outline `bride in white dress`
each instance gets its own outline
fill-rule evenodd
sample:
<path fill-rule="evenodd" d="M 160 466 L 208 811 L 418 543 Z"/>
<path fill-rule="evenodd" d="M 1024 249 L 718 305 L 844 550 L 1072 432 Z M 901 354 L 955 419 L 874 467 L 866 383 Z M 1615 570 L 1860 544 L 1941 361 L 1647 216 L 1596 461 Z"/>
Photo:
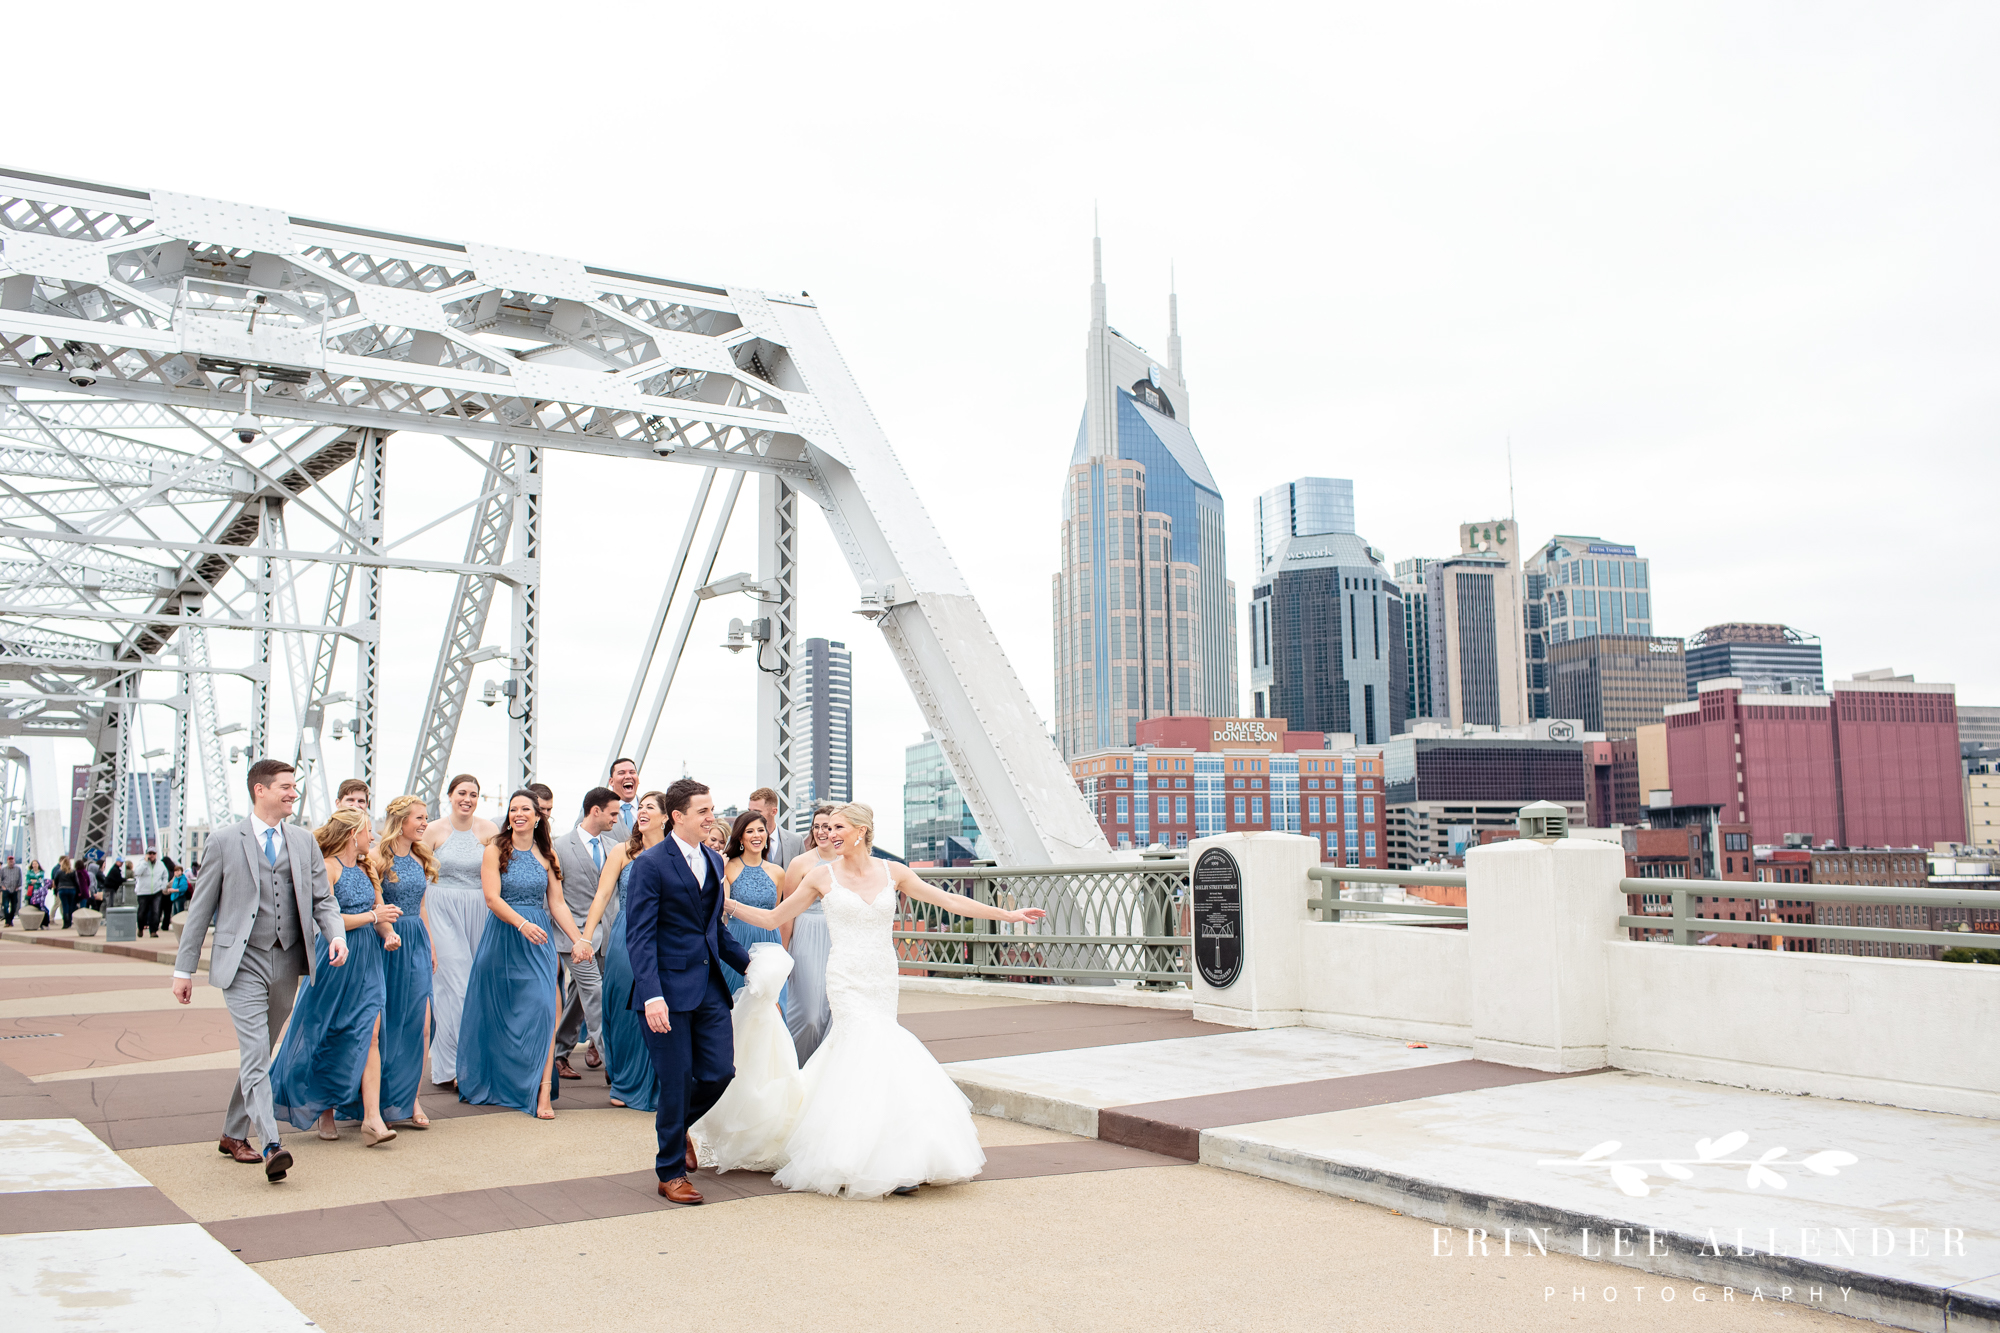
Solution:
<path fill-rule="evenodd" d="M 912 1192 L 918 1184 L 969 1181 L 985 1164 L 967 1100 L 920 1042 L 897 1022 L 898 968 L 891 931 L 899 892 L 963 916 L 1019 923 L 1043 919 L 1043 909 L 1006 910 L 941 890 L 917 877 L 906 865 L 872 857 L 873 809 L 857 802 L 830 816 L 829 863 L 816 868 L 776 909 L 758 909 L 729 900 L 724 909 L 751 924 L 774 930 L 822 899 L 831 940 L 825 980 L 832 1016 L 831 1030 L 802 1070 L 803 1104 L 784 1142 L 775 1181 L 787 1189 L 862 1198 Z M 751 1166 L 751 1161 L 717 1160 L 716 1167 Z"/>

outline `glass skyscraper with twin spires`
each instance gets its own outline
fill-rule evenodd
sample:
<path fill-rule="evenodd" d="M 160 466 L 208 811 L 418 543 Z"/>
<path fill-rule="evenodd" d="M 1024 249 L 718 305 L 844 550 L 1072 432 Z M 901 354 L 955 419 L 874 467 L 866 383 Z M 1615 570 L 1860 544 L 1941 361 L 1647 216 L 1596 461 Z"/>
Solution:
<path fill-rule="evenodd" d="M 1095 239 L 1092 317 L 1086 353 L 1086 405 L 1061 497 L 1062 568 L 1052 581 L 1056 740 L 1065 757 L 1135 743 L 1138 722 L 1157 716 L 1236 716 L 1238 711 L 1234 585 L 1226 577 L 1222 497 L 1190 429 L 1188 392 L 1182 374 L 1176 297 L 1169 295 L 1169 357 L 1165 366 L 1107 324 L 1100 241 Z"/>

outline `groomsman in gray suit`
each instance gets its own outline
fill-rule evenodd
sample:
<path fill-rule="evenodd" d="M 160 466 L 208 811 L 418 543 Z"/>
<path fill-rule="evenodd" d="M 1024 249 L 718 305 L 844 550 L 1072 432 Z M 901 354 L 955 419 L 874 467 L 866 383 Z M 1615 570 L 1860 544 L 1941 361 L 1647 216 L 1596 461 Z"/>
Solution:
<path fill-rule="evenodd" d="M 760 787 L 749 795 L 748 808 L 763 815 L 771 839 L 764 855 L 775 864 L 774 881 L 782 878 L 783 872 L 804 849 L 803 839 L 800 834 L 779 826 L 777 793 L 770 787 Z"/>
<path fill-rule="evenodd" d="M 639 776 L 636 764 L 631 758 L 620 757 L 611 766 L 606 784 L 616 795 L 619 804 L 614 811 L 615 819 L 610 832 L 614 843 L 629 839 L 635 823 L 636 803 L 639 792 Z"/>
<path fill-rule="evenodd" d="M 244 1164 L 262 1162 L 269 1181 L 281 1181 L 293 1164 L 292 1155 L 282 1146 L 269 1083 L 273 1049 L 293 1009 L 301 978 L 310 976 L 314 954 L 312 931 L 316 928 L 328 941 L 329 963 L 342 967 L 347 957 L 342 918 L 325 875 L 324 862 L 311 831 L 287 821 L 299 796 L 293 765 L 266 757 L 251 765 L 248 775 L 252 812 L 248 818 L 216 834 L 209 843 L 190 900 L 170 990 L 179 1004 L 190 1004 L 204 939 L 215 926 L 208 981 L 222 991 L 239 1039 L 239 1079 L 228 1106 L 218 1150 Z"/>
<path fill-rule="evenodd" d="M 563 952 L 567 939 L 557 932 L 559 970 L 567 975 L 567 1003 L 556 1030 L 555 1067 L 559 1078 L 581 1078 L 569 1061 L 586 1024 L 590 1039 L 585 1061 L 591 1069 L 602 1067 L 601 1040 L 602 1025 L 601 974 L 597 953 L 602 948 L 615 912 L 615 902 L 600 918 L 596 932 L 572 952 Z M 554 840 L 553 847 L 561 869 L 563 897 L 579 932 L 584 926 L 600 880 L 601 871 L 620 841 L 612 835 L 620 803 L 617 794 L 607 787 L 594 788 L 584 797 L 582 818 L 571 831 Z"/>

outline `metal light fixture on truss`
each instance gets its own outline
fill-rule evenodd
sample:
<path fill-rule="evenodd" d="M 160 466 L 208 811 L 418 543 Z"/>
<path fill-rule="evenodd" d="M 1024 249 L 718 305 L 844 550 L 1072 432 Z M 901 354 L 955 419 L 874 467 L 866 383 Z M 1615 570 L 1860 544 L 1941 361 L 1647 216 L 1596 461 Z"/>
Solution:
<path fill-rule="evenodd" d="M 877 584 L 880 628 L 973 812 L 1002 858 L 1026 864 L 1101 858 L 1107 848 L 1019 681 L 808 297 L 649 275 L 483 244 L 423 238 L 210 199 L 0 169 L 0 617 L 0 671 L 20 670 L 43 699 L 0 719 L 0 733 L 89 739 L 108 772 L 129 767 L 119 714 L 136 705 L 142 673 L 180 672 L 213 808 L 226 798 L 212 684 L 218 674 L 250 683 L 249 754 L 266 752 L 273 648 L 282 648 L 310 808 L 325 809 L 319 729 L 343 644 L 354 660 L 357 775 L 375 786 L 382 571 L 394 568 L 457 576 L 405 789 L 435 800 L 446 773 L 496 589 L 511 589 L 508 786 L 535 772 L 543 479 L 549 449 L 704 469 L 609 751 L 643 753 L 657 727 L 704 586 L 747 475 L 757 476 L 758 573 L 772 620 L 759 687 L 758 779 L 790 803 L 791 678 L 796 636 L 797 495 L 819 504 L 856 579 Z M 480 469 L 462 561 L 408 560 L 385 538 L 386 456 L 396 433 L 398 454 L 454 453 Z M 254 647 L 248 665 L 209 665 L 208 631 L 247 631 Z M 318 622 L 297 611 L 300 572 L 328 567 L 327 597 Z M 123 811 L 93 797 L 84 835 L 108 843 Z M 632 726 L 663 643 L 668 651 L 645 724 Z M 309 521 L 327 531 L 327 543 L 294 543 L 287 530 Z M 705 519 L 710 529 L 699 564 L 690 559 Z"/>

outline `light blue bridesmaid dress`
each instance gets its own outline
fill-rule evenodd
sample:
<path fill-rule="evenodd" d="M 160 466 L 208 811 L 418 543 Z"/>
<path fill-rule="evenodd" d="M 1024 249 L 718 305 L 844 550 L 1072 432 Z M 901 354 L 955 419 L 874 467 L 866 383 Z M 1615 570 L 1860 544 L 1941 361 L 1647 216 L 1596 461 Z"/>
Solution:
<path fill-rule="evenodd" d="M 484 845 L 472 832 L 455 830 L 434 850 L 440 873 L 429 894 L 433 948 L 437 963 L 432 1000 L 431 1075 L 433 1082 L 443 1085 L 456 1078 L 461 1017 L 471 967 L 491 915 L 484 899 L 481 881 Z"/>
<path fill-rule="evenodd" d="M 778 903 L 777 886 L 764 866 L 743 865 L 730 889 L 731 897 L 747 906 L 768 910 L 775 909 Z M 781 942 L 780 932 L 755 926 L 734 917 L 726 918 L 726 926 L 747 949 L 755 942 Z M 727 987 L 732 997 L 745 985 L 745 977 L 726 964 L 721 964 Z M 788 1003 L 789 995 L 781 992 L 780 1003 L 782 1008 Z"/>
<path fill-rule="evenodd" d="M 616 913 L 602 955 L 603 994 L 602 1011 L 605 1031 L 601 1035 L 600 1052 L 604 1059 L 610 1096 L 630 1107 L 651 1113 L 657 1109 L 659 1092 L 657 1074 L 641 1033 L 642 1016 L 630 1008 L 633 978 L 625 931 L 625 902 L 632 865 L 629 861 L 621 868 L 616 893 Z"/>
<path fill-rule="evenodd" d="M 309 1128 L 325 1110 L 353 1104 L 354 1118 L 359 1118 L 361 1080 L 385 1002 L 384 951 L 371 923 L 346 930 L 347 960 L 341 967 L 331 965 L 328 940 L 322 935 L 316 941 L 312 978 L 301 990 L 270 1077 L 275 1116 L 301 1129 Z M 376 901 L 375 884 L 359 866 L 344 866 L 332 889 L 341 913 L 349 915 L 371 911 Z"/>
<path fill-rule="evenodd" d="M 426 1021 L 433 988 L 431 941 L 420 912 L 428 885 L 422 865 L 413 855 L 395 856 L 382 884 L 384 901 L 401 909 L 402 915 L 393 926 L 402 943 L 395 951 L 383 951 L 386 997 L 382 1031 L 381 1108 L 385 1122 L 411 1119 L 424 1074 Z"/>
<path fill-rule="evenodd" d="M 457 1057 L 459 1099 L 468 1104 L 510 1106 L 534 1116 L 558 1015 L 557 965 L 553 926 L 547 908 L 548 873 L 532 853 L 515 850 L 500 878 L 501 898 L 526 920 L 547 933 L 544 942 L 535 946 L 517 929 L 496 918 L 483 933 L 468 979 L 460 1026 Z"/>

